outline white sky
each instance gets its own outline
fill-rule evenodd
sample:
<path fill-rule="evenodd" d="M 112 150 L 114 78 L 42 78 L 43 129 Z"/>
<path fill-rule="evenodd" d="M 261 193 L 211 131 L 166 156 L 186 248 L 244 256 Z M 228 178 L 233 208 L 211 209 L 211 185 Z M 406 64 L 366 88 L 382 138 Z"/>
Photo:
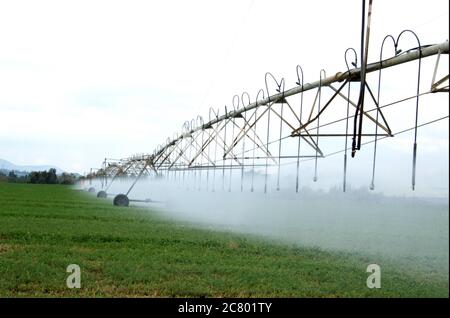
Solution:
<path fill-rule="evenodd" d="M 265 71 L 270 71 L 278 77 L 285 76 L 288 89 L 296 85 L 295 65 L 302 64 L 306 82 L 317 80 L 321 67 L 331 74 L 345 69 L 343 55 L 346 47 L 359 47 L 361 1 L 287 1 L 237 0 L 229 1 L 20 1 L 0 1 L 0 132 L 0 157 L 18 164 L 52 164 L 69 171 L 84 172 L 99 166 L 104 157 L 124 157 L 134 153 L 150 152 L 181 128 L 183 122 L 200 114 L 207 118 L 209 106 L 230 105 L 233 95 L 248 91 L 253 99 L 258 89 L 263 87 Z M 448 39 L 448 0 L 412 1 L 374 0 L 369 62 L 377 59 L 379 47 L 384 36 L 389 33 L 395 36 L 406 27 L 416 31 L 424 44 L 440 43 Z M 448 144 L 448 130 L 443 132 L 444 144 Z M 405 48 L 413 47 L 416 43 L 405 41 Z"/>

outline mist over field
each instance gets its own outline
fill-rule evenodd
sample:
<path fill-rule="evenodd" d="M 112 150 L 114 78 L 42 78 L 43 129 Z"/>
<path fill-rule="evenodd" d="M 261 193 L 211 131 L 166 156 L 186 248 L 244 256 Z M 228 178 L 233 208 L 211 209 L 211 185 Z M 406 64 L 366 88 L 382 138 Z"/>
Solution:
<path fill-rule="evenodd" d="M 314 190 L 303 186 L 297 194 L 292 188 L 279 191 L 273 189 L 274 180 L 270 180 L 271 186 L 267 194 L 261 191 L 263 178 L 258 177 L 255 182 L 255 192 L 245 191 L 240 193 L 238 180 L 233 180 L 231 193 L 229 180 L 222 181 L 221 172 L 217 172 L 215 185 L 209 184 L 207 192 L 204 182 L 201 186 L 196 179 L 186 177 L 183 183 L 181 174 L 176 184 L 167 180 L 146 179 L 138 182 L 129 195 L 130 199 L 152 199 L 153 203 L 130 202 L 131 204 L 148 206 L 150 213 L 157 213 L 167 218 L 188 223 L 196 227 L 258 235 L 268 240 L 280 242 L 284 244 L 318 248 L 342 252 L 358 253 L 368 257 L 372 263 L 382 263 L 387 260 L 392 261 L 405 268 L 439 273 L 448 276 L 448 257 L 449 243 L 448 236 L 449 210 L 448 199 L 388 196 L 361 188 L 351 189 L 344 193 L 336 187 L 328 190 Z M 112 194 L 126 193 L 133 180 L 115 180 L 108 192 Z M 92 184 L 99 190 L 101 185 L 98 181 Z"/>

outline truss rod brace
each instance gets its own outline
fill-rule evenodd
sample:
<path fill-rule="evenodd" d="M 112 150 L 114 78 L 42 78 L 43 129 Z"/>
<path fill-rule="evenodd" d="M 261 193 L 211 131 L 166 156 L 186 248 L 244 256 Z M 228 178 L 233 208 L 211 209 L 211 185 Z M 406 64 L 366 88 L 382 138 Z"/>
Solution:
<path fill-rule="evenodd" d="M 211 121 L 193 129 L 178 137 L 178 140 L 204 128 L 209 127 L 226 119 L 236 117 L 247 111 L 270 103 L 302 92 L 317 88 L 321 85 L 322 87 L 337 82 L 341 82 L 347 79 L 352 79 L 359 78 L 361 74 L 361 68 L 355 68 L 349 71 L 336 73 L 336 74 L 320 80 L 292 88 L 281 93 L 276 94 L 252 103 L 239 109 L 231 111 L 223 115 L 211 120 Z M 367 65 L 366 73 L 370 73 L 376 71 L 419 59 L 419 50 L 417 49 L 401 54 L 385 60 L 372 63 Z M 441 54 L 449 54 L 449 41 L 438 44 L 429 46 L 422 46 L 422 58 L 435 55 L 441 52 Z M 161 152 L 165 151 L 166 146 L 159 150 L 156 154 L 156 156 Z"/>

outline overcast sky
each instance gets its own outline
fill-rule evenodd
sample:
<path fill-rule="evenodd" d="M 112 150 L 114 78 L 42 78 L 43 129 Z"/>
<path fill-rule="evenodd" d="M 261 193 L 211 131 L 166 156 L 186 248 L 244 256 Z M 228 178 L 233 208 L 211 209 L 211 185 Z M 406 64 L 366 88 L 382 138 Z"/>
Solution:
<path fill-rule="evenodd" d="M 209 106 L 230 105 L 233 95 L 248 91 L 253 99 L 258 89 L 263 87 L 265 71 L 270 71 L 278 77 L 286 77 L 287 89 L 296 85 L 295 65 L 302 64 L 306 82 L 317 80 L 322 67 L 330 74 L 346 69 L 342 55 L 347 47 L 359 45 L 361 1 L 266 1 L 258 0 L 210 1 L 17 1 L 0 1 L 0 141 L 0 158 L 19 164 L 52 164 L 69 171 L 85 172 L 91 167 L 98 167 L 105 157 L 124 157 L 134 153 L 150 152 L 181 128 L 183 122 L 200 114 L 207 118 Z M 440 43 L 448 39 L 448 0 L 412 1 L 374 0 L 369 62 L 376 59 L 382 39 L 388 33 L 395 35 L 407 27 L 416 31 L 424 44 Z M 448 123 L 440 130 L 432 130 L 430 137 L 435 137 L 448 148 Z M 448 102 L 440 107 L 448 115 Z M 448 57 L 444 57 L 443 66 L 448 68 Z M 411 40 L 404 48 L 415 47 Z M 426 81 L 431 81 L 429 69 Z M 398 73 L 400 82 L 404 74 Z"/>

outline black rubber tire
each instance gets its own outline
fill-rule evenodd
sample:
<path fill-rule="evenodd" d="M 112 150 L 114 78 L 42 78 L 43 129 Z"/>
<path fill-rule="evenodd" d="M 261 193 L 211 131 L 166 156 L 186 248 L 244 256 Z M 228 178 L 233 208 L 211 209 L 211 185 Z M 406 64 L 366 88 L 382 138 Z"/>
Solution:
<path fill-rule="evenodd" d="M 88 192 L 94 193 L 95 192 L 95 188 L 94 187 L 90 187 L 88 190 Z"/>
<path fill-rule="evenodd" d="M 124 194 L 119 194 L 114 198 L 113 203 L 116 206 L 123 206 L 125 207 L 129 205 L 129 201 L 128 197 Z"/>
<path fill-rule="evenodd" d="M 97 195 L 98 198 L 105 198 L 107 197 L 107 193 L 104 191 L 102 190 L 98 192 Z"/>

